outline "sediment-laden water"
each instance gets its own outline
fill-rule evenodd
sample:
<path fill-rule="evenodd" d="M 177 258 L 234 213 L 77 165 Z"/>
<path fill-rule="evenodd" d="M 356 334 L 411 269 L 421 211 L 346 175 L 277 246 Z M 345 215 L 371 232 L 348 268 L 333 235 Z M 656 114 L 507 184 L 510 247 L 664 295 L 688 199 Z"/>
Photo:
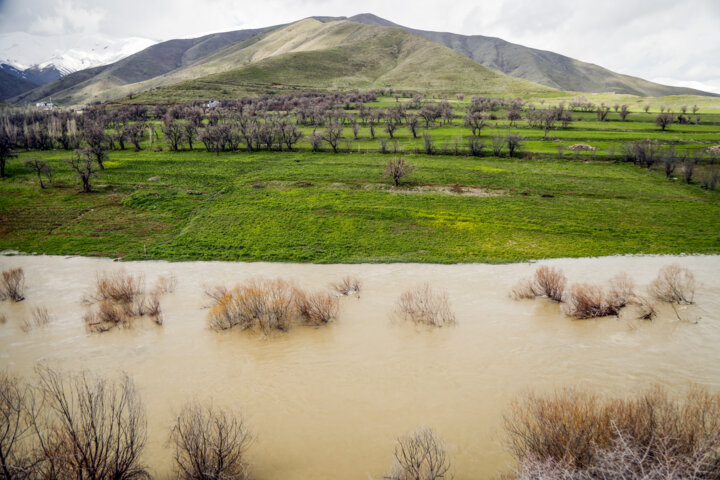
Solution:
<path fill-rule="evenodd" d="M 27 277 L 26 300 L 18 304 L 0 303 L 8 322 L 0 326 L 0 367 L 32 377 L 34 364 L 41 361 L 63 369 L 87 369 L 105 374 L 127 371 L 136 381 L 147 410 L 149 434 L 146 461 L 160 479 L 170 474 L 170 452 L 165 442 L 175 412 L 186 399 L 209 400 L 241 409 L 256 437 L 249 453 L 254 479 L 379 479 L 390 468 L 395 438 L 422 426 L 432 426 L 447 444 L 457 479 L 489 478 L 512 462 L 503 443 L 502 416 L 512 398 L 530 390 L 546 391 L 567 386 L 581 386 L 615 394 L 630 393 L 656 383 L 678 393 L 694 383 L 720 391 L 720 256 L 653 257 L 616 257 L 541 261 L 562 268 L 571 282 L 606 282 L 615 274 L 626 271 L 642 290 L 665 264 L 678 263 L 689 268 L 697 278 L 696 305 L 674 309 L 661 305 L 656 321 L 637 320 L 627 311 L 622 316 L 580 321 L 564 317 L 558 305 L 543 299 L 512 301 L 507 293 L 519 279 L 531 276 L 538 264 L 490 265 L 327 265 L 197 262 L 180 263 L 148 262 L 118 263 L 105 259 L 41 256 L 0 256 L 0 269 L 22 266 Z M 347 274 L 357 275 L 364 282 L 360 298 L 342 298 L 339 319 L 324 328 L 297 327 L 289 332 L 264 336 L 260 333 L 233 331 L 217 333 L 206 328 L 204 285 L 223 284 L 230 286 L 252 277 L 285 278 L 310 289 L 323 288 Z M 97 273 L 119 269 L 144 274 L 149 287 L 162 274 L 177 277 L 176 292 L 161 297 L 164 326 L 140 319 L 133 329 L 91 334 L 83 329 L 81 297 L 92 289 Z M 393 320 L 390 314 L 401 291 L 425 281 L 448 291 L 459 324 L 432 330 Z M 25 333 L 19 328 L 20 321 L 37 305 L 46 306 L 53 316 L 50 325 Z"/>

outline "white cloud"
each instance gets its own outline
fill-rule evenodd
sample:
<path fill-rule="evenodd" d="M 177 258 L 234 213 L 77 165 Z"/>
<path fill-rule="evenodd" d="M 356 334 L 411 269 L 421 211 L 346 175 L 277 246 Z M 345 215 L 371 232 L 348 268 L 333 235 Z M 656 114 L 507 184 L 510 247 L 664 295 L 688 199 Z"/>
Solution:
<path fill-rule="evenodd" d="M 100 31 L 101 22 L 106 17 L 106 10 L 93 7 L 87 8 L 79 6 L 70 0 L 62 0 L 55 5 L 52 14 L 41 14 L 31 21 L 28 28 L 29 33 L 48 35 L 54 35 L 84 33 L 95 33 Z"/>

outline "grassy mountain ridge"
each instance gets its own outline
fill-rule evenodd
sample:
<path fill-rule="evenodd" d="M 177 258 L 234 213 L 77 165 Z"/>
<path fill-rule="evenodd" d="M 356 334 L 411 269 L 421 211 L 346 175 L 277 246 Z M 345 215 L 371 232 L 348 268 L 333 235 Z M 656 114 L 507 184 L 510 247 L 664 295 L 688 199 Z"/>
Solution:
<path fill-rule="evenodd" d="M 195 71 L 219 69 L 234 62 L 239 67 L 168 86 L 139 97 L 138 102 L 164 101 L 172 98 L 189 99 L 203 92 L 206 97 L 221 98 L 242 95 L 251 89 L 262 85 L 269 86 L 312 89 L 375 88 L 386 87 L 443 92 L 473 91 L 487 93 L 520 92 L 525 93 L 545 92 L 551 89 L 492 71 L 447 48 L 397 28 L 380 28 L 347 21 L 322 23 L 314 19 L 306 19 L 258 38 L 252 45 L 242 48 L 229 47 L 192 67 Z"/>
<path fill-rule="evenodd" d="M 405 27 L 371 14 L 358 14 L 347 19 L 369 25 L 398 27 L 448 47 L 487 67 L 517 78 L 521 78 L 561 90 L 602 93 L 611 92 L 644 96 L 687 95 L 719 95 L 689 88 L 662 85 L 639 78 L 614 72 L 600 66 L 578 60 L 552 52 L 531 48 L 508 42 L 499 38 L 476 35 L 469 36 L 445 32 L 426 31 Z"/>
<path fill-rule="evenodd" d="M 166 102 L 238 96 L 267 91 L 271 88 L 309 89 L 356 88 L 393 88 L 443 93 L 519 94 L 548 92 L 556 89 L 579 92 L 610 92 L 646 96 L 689 94 L 714 95 L 687 88 L 668 87 L 625 75 L 554 53 L 516 45 L 497 38 L 425 31 L 406 28 L 370 14 L 361 14 L 350 18 L 312 17 L 288 25 L 213 34 L 198 38 L 173 40 L 157 44 L 113 64 L 77 72 L 9 99 L 10 103 L 23 105 L 51 97 L 58 104 L 77 105 L 140 95 L 140 101 Z"/>

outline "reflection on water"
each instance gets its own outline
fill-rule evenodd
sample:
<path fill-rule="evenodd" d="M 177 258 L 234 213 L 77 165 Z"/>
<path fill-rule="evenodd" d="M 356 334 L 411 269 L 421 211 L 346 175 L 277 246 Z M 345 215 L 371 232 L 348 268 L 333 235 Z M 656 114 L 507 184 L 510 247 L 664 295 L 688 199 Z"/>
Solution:
<path fill-rule="evenodd" d="M 542 262 L 563 268 L 570 281 L 605 282 L 623 270 L 640 286 L 648 285 L 662 266 L 675 261 L 691 269 L 698 279 L 697 305 L 678 309 L 684 322 L 678 321 L 672 309 L 660 307 L 658 319 L 650 324 L 630 317 L 575 321 L 563 316 L 556 304 L 542 300 L 512 302 L 507 295 L 514 282 L 533 273 L 536 265 L 318 265 L 196 262 L 184 263 L 144 262 L 121 264 L 102 259 L 31 256 L 0 257 L 0 269 L 23 266 L 27 278 L 26 302 L 0 304 L 9 321 L 0 327 L 0 366 L 29 375 L 38 360 L 67 369 L 87 368 L 108 374 L 125 370 L 136 380 L 150 418 L 147 461 L 160 478 L 168 475 L 170 455 L 165 443 L 174 412 L 187 399 L 209 400 L 242 409 L 256 436 L 249 458 L 255 479 L 379 478 L 390 467 L 395 438 L 420 426 L 432 426 L 448 445 L 458 479 L 490 477 L 510 463 L 502 441 L 502 415 L 512 397 L 532 389 L 543 391 L 574 384 L 623 395 L 657 382 L 679 392 L 692 382 L 720 390 L 720 256 L 660 257 L 614 257 L 591 259 L 564 259 Z M 364 282 L 361 298 L 342 298 L 339 320 L 321 328 L 298 327 L 286 334 L 263 335 L 236 331 L 216 333 L 206 329 L 203 284 L 234 284 L 255 276 L 287 278 L 312 289 L 324 287 L 347 274 L 355 274 Z M 81 296 L 91 289 L 96 272 L 120 269 L 144 273 L 149 286 L 161 275 L 173 274 L 179 279 L 175 293 L 163 296 L 164 327 L 140 320 L 134 329 L 87 335 L 83 327 Z M 457 316 L 457 327 L 428 330 L 392 321 L 389 314 L 402 290 L 425 281 L 447 290 Z M 49 326 L 25 334 L 17 326 L 36 304 L 48 307 L 54 319 Z"/>

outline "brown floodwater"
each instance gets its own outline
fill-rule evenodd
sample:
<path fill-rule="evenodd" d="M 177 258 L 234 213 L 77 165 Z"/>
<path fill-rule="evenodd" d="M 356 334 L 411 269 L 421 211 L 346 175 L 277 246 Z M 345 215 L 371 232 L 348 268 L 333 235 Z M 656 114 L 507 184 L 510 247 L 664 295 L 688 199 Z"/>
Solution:
<path fill-rule="evenodd" d="M 255 479 L 378 479 L 390 469 L 395 438 L 423 426 L 431 426 L 446 442 L 457 479 L 489 478 L 512 465 L 503 442 L 502 418 L 512 398 L 532 390 L 541 392 L 578 385 L 621 396 L 657 383 L 679 393 L 694 383 L 719 391 L 720 383 L 720 256 L 656 257 L 652 256 L 563 259 L 538 262 L 562 267 L 571 282 L 606 282 L 618 272 L 627 272 L 642 290 L 656 275 L 661 266 L 676 262 L 691 269 L 697 280 L 696 305 L 678 308 L 681 322 L 671 308 L 662 305 L 654 322 L 635 320 L 629 311 L 620 316 L 580 321 L 565 318 L 557 304 L 542 299 L 512 301 L 507 292 L 521 278 L 531 276 L 538 264 L 488 265 L 426 265 L 418 264 L 344 265 L 196 262 L 116 262 L 106 259 L 42 256 L 0 256 L 0 269 L 21 266 L 27 276 L 26 301 L 16 304 L 0 303 L 8 322 L 0 326 L 0 367 L 32 377 L 34 364 L 41 361 L 63 369 L 85 369 L 112 375 L 124 370 L 136 381 L 147 411 L 149 436 L 146 462 L 158 478 L 169 477 L 171 469 L 167 435 L 175 411 L 187 400 L 209 400 L 241 410 L 256 437 L 248 455 Z M 217 333 L 207 329 L 203 284 L 232 285 L 252 277 L 285 278 L 311 289 L 323 288 L 347 274 L 357 275 L 364 283 L 360 298 L 342 298 L 339 319 L 320 328 L 296 327 L 287 333 L 269 335 L 236 331 Z M 131 329 L 89 335 L 83 328 L 81 296 L 91 290 L 97 273 L 119 269 L 143 273 L 150 287 L 160 275 L 176 275 L 176 291 L 161 298 L 165 326 L 140 321 Z M 457 326 L 430 330 L 391 319 L 394 302 L 404 289 L 426 281 L 448 292 L 457 317 Z M 38 304 L 52 311 L 52 323 L 24 334 L 18 324 Z"/>

